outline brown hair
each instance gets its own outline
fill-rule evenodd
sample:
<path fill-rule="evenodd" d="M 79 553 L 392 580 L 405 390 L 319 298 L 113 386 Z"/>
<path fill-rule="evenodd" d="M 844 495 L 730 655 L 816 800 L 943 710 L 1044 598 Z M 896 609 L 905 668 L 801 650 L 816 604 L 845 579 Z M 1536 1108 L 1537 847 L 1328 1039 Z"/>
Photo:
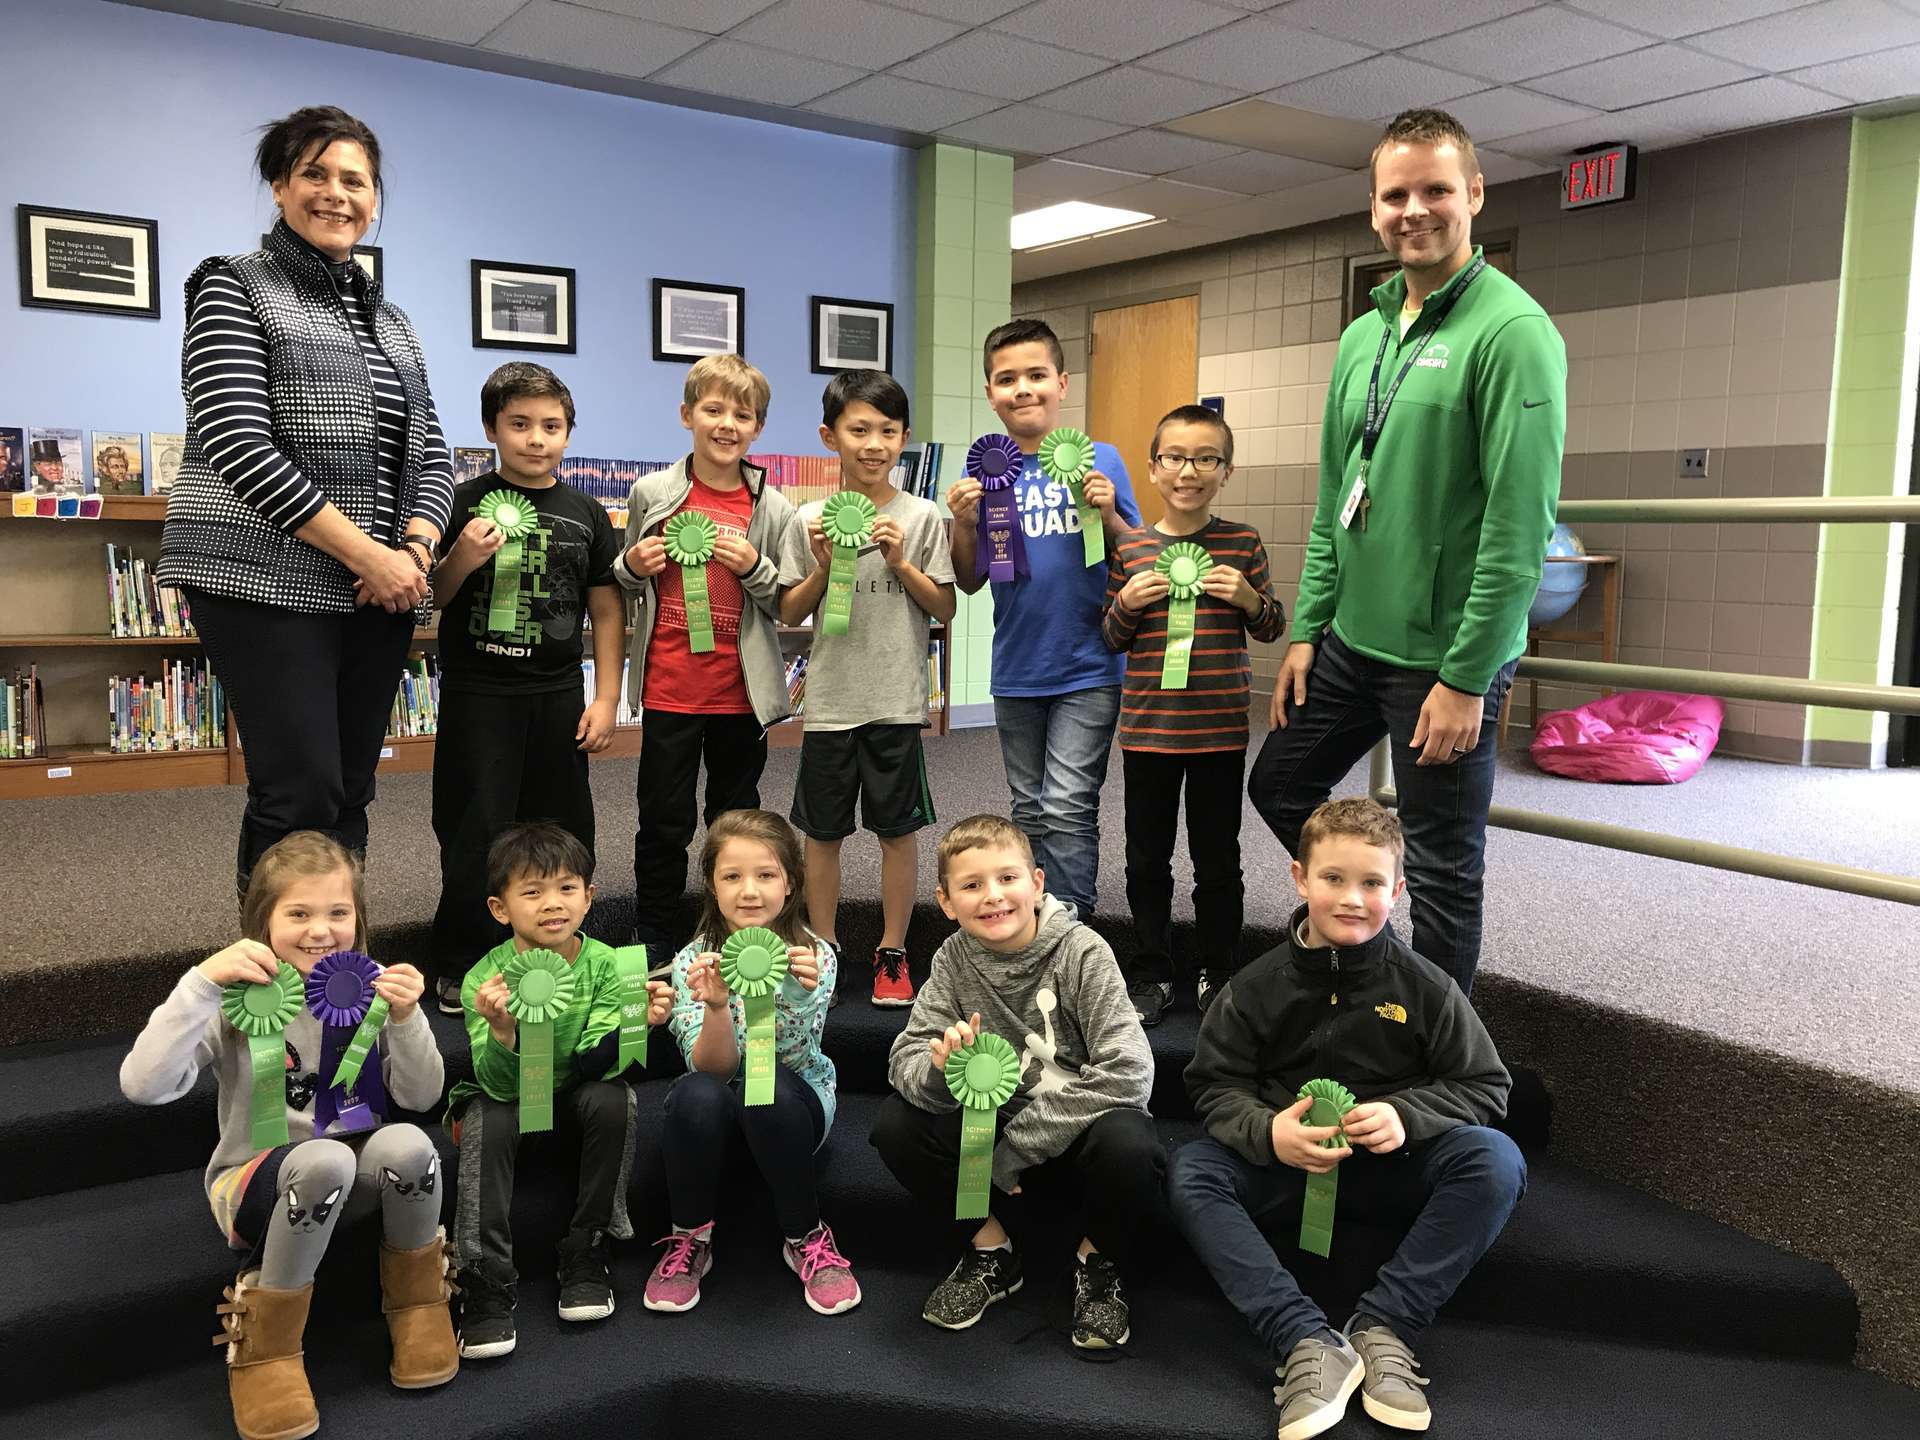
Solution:
<path fill-rule="evenodd" d="M 1395 814 L 1368 797 L 1351 797 L 1325 802 L 1312 812 L 1302 827 L 1294 856 L 1303 869 L 1307 865 L 1313 847 L 1321 841 L 1336 836 L 1349 836 L 1372 846 L 1389 850 L 1393 854 L 1396 876 L 1400 873 L 1404 855 L 1404 838 L 1401 824 Z"/>
<path fill-rule="evenodd" d="M 687 407 L 695 406 L 709 391 L 718 390 L 731 400 L 750 404 L 760 425 L 765 424 L 770 404 L 770 384 L 764 374 L 737 354 L 725 353 L 703 357 L 689 369 L 684 385 L 683 400 Z"/>
<path fill-rule="evenodd" d="M 522 877 L 539 878 L 575 875 L 585 884 L 592 884 L 595 862 L 594 852 L 564 827 L 549 821 L 515 823 L 499 833 L 490 846 L 487 857 L 488 896 L 504 899 L 516 880 Z"/>
<path fill-rule="evenodd" d="M 1036 317 L 1022 317 L 1007 322 L 991 330 L 983 343 L 983 366 L 985 378 L 991 382 L 994 368 L 994 357 L 999 351 L 1025 343 L 1044 343 L 1047 347 L 1051 361 L 1056 371 L 1065 373 L 1066 367 L 1064 352 L 1056 333 L 1047 322 Z"/>
<path fill-rule="evenodd" d="M 1206 407 L 1195 404 L 1188 404 L 1177 407 L 1161 418 L 1156 427 L 1151 444 L 1151 456 L 1158 456 L 1162 431 L 1170 424 L 1206 425 L 1213 427 L 1220 437 L 1220 450 L 1225 463 L 1230 466 L 1233 462 L 1234 438 L 1231 428 L 1221 415 Z"/>
<path fill-rule="evenodd" d="M 1375 164 L 1380 153 L 1391 144 L 1418 143 L 1437 146 L 1450 143 L 1460 151 L 1463 175 L 1469 184 L 1479 169 L 1474 143 L 1462 123 L 1446 111 L 1430 108 L 1416 108 L 1401 112 L 1390 120 L 1371 153 L 1369 165 L 1369 191 L 1373 189 Z"/>
<path fill-rule="evenodd" d="M 938 878 L 940 886 L 944 888 L 951 863 L 957 856 L 969 849 L 999 846 L 1019 850 L 1029 870 L 1034 867 L 1033 853 L 1028 836 L 1008 819 L 987 812 L 968 817 L 953 824 L 942 837 L 938 853 Z"/>
<path fill-rule="evenodd" d="M 348 872 L 355 913 L 354 948 L 363 952 L 367 949 L 367 920 L 363 866 L 356 857 L 332 838 L 318 831 L 298 831 L 287 835 L 264 852 L 254 864 L 241 906 L 242 936 L 269 945 L 272 912 L 294 881 L 329 876 L 343 869 Z"/>
<path fill-rule="evenodd" d="M 492 426 L 503 408 L 521 398 L 555 398 L 561 403 L 569 432 L 576 426 L 575 404 L 568 388 L 549 368 L 530 362 L 510 362 L 495 369 L 483 384 L 481 395 L 481 412 L 484 426 Z"/>
<path fill-rule="evenodd" d="M 805 911 L 803 854 L 799 837 L 787 819 L 763 809 L 739 809 L 721 813 L 708 828 L 701 853 L 701 868 L 705 886 L 695 933 L 706 945 L 717 947 L 730 931 L 714 894 L 713 878 L 721 850 L 728 841 L 736 839 L 762 844 L 771 850 L 785 874 L 790 890 L 785 904 L 768 927 L 790 945 L 805 944 L 802 918 Z"/>
<path fill-rule="evenodd" d="M 263 126 L 255 154 L 255 166 L 263 181 L 269 185 L 290 179 L 293 169 L 311 154 L 318 156 L 339 140 L 360 144 L 367 157 L 377 194 L 384 200 L 380 144 L 371 129 L 363 122 L 336 106 L 314 106 L 298 109 L 279 120 Z"/>

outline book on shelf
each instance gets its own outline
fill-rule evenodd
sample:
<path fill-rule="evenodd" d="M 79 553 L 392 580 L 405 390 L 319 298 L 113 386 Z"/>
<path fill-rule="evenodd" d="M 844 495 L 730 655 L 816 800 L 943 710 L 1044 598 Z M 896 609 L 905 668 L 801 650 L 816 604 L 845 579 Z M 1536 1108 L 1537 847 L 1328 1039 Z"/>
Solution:
<path fill-rule="evenodd" d="M 802 712 L 809 657 L 805 652 L 795 656 L 788 662 L 785 678 L 793 713 L 797 718 Z"/>
<path fill-rule="evenodd" d="M 415 652 L 401 673 L 389 722 L 387 738 L 410 738 L 436 734 L 441 675 L 438 657 Z"/>
<path fill-rule="evenodd" d="M 47 752 L 44 724 L 44 691 L 36 664 L 23 671 L 16 668 L 9 676 L 0 676 L 0 758 L 23 759 L 44 756 Z"/>
<path fill-rule="evenodd" d="M 227 739 L 224 689 L 203 657 L 169 662 L 151 676 L 144 671 L 132 676 L 108 677 L 108 750 L 118 754 L 226 748 Z"/>
<path fill-rule="evenodd" d="M 192 635 L 189 606 L 180 590 L 159 586 L 148 563 L 125 548 L 108 543 L 106 549 L 110 634 L 122 638 Z"/>
<path fill-rule="evenodd" d="M 936 713 L 946 708 L 947 698 L 942 680 L 945 640 L 936 638 L 929 641 L 928 652 L 928 690 L 930 711 Z"/>

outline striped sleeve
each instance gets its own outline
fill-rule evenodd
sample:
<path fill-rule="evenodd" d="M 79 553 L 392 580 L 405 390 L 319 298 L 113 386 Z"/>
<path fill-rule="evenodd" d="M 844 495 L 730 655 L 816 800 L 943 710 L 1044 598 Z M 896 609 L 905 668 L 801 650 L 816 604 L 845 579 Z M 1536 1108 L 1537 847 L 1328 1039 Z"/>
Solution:
<path fill-rule="evenodd" d="M 435 409 L 429 408 L 426 418 L 423 461 L 410 518 L 424 521 L 445 535 L 451 513 L 454 482 L 450 453 Z"/>
<path fill-rule="evenodd" d="M 280 529 L 295 532 L 326 507 L 326 497 L 277 446 L 272 435 L 265 335 L 243 289 L 225 266 L 210 269 L 197 290 L 189 317 L 184 361 L 190 422 L 197 432 L 209 464 L 240 500 Z"/>
<path fill-rule="evenodd" d="M 1103 639 L 1110 649 L 1121 653 L 1129 650 L 1139 629 L 1142 616 L 1121 604 L 1117 597 L 1134 572 L 1152 567 L 1157 558 L 1160 546 L 1144 528 L 1135 528 L 1117 539 L 1110 557 L 1106 604 L 1102 625 Z"/>

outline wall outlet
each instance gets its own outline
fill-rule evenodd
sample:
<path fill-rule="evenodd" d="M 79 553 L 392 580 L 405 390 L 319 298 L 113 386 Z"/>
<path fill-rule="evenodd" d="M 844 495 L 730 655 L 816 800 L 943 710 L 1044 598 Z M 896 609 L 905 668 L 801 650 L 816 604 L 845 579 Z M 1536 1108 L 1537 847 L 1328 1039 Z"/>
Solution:
<path fill-rule="evenodd" d="M 1708 477 L 1710 451 L 1704 448 L 1680 451 L 1679 477 L 1683 479 L 1703 479 Z"/>

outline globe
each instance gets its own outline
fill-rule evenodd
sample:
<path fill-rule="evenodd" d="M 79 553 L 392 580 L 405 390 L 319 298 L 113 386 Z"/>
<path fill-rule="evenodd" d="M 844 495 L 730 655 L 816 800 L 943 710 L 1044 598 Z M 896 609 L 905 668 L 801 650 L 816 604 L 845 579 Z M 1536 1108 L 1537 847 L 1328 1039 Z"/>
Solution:
<path fill-rule="evenodd" d="M 1529 627 L 1550 625 L 1566 616 L 1577 604 L 1587 584 L 1589 567 L 1582 565 L 1543 563 L 1541 583 L 1528 613 Z M 1561 524 L 1555 527 L 1546 550 L 1546 556 L 1584 556 L 1586 552 L 1583 542 L 1568 526 Z"/>

